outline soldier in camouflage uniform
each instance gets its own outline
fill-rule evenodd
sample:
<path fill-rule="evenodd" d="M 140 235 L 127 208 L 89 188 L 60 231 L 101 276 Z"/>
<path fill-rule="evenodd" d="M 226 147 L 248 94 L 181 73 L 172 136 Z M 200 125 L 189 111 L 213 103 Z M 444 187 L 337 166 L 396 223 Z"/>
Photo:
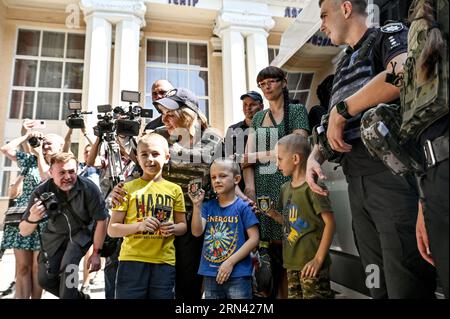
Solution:
<path fill-rule="evenodd" d="M 400 89 L 385 82 L 386 75 L 391 72 L 395 62 L 399 73 L 406 58 L 407 28 L 399 23 L 392 23 L 380 28 L 368 28 L 366 24 L 367 0 L 340 1 L 330 0 L 320 0 L 322 24 L 321 28 L 335 45 L 348 44 L 345 54 L 338 65 L 333 86 L 327 133 L 327 139 L 332 149 L 343 154 L 340 162 L 347 179 L 353 226 L 358 249 L 363 265 L 366 270 L 376 266 L 379 271 L 380 285 L 368 287 L 373 298 L 434 298 L 435 274 L 433 268 L 422 259 L 416 246 L 415 230 L 418 196 L 416 184 L 412 175 L 405 178 L 391 174 L 382 161 L 371 158 L 361 139 L 360 128 L 361 118 L 365 111 L 381 103 L 393 102 L 399 98 Z M 320 166 L 324 159 L 316 145 L 309 159 L 306 175 L 308 183 L 312 190 L 321 194 L 327 193 L 318 185 L 315 180 L 325 178 Z"/>
<path fill-rule="evenodd" d="M 403 138 L 417 140 L 422 147 L 426 161 L 424 173 L 421 177 L 420 186 L 423 192 L 423 197 L 421 201 L 423 208 L 423 217 L 419 211 L 417 230 L 417 236 L 421 253 L 429 260 L 430 256 L 426 251 L 426 238 L 428 234 L 432 261 L 435 265 L 446 298 L 449 298 L 449 162 L 449 121 L 448 112 L 449 108 L 448 95 L 448 48 L 449 26 L 448 16 L 449 10 L 449 2 L 441 0 L 433 1 L 422 1 L 417 2 L 408 42 L 411 47 L 411 57 L 418 56 L 420 59 L 409 59 L 410 64 L 405 71 L 405 88 L 402 93 L 403 98 L 402 105 L 404 109 L 401 133 L 405 132 Z M 416 23 L 421 33 L 413 32 Z M 428 34 L 427 39 L 423 45 L 423 34 Z M 420 25 L 425 26 L 425 30 L 420 30 Z M 408 99 L 411 93 L 415 93 L 412 98 Z M 410 87 L 416 88 L 411 92 Z M 423 65 L 416 65 L 420 61 Z M 416 42 L 415 48 L 411 45 Z M 414 61 L 415 67 L 411 68 Z"/>

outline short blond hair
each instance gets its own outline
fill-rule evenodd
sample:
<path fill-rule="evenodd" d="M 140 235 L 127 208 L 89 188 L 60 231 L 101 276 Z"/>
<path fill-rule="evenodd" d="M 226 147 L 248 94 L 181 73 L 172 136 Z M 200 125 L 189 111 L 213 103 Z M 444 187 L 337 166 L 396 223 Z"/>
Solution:
<path fill-rule="evenodd" d="M 75 154 L 65 152 L 61 152 L 52 156 L 50 160 L 50 166 L 53 166 L 53 164 L 60 163 L 66 163 L 73 159 L 73 160 L 77 161 L 76 162 L 78 166 L 78 159 L 73 155 Z"/>
<path fill-rule="evenodd" d="M 153 133 L 147 133 L 145 134 L 139 139 L 137 147 L 138 149 L 140 145 L 144 144 L 148 146 L 151 143 L 156 142 L 163 147 L 167 155 L 169 152 L 169 148 L 167 140 L 162 135 L 155 133 L 151 132 Z"/>
<path fill-rule="evenodd" d="M 282 137 L 277 143 L 276 146 L 283 146 L 287 153 L 292 154 L 292 155 L 297 154 L 301 156 L 302 160 L 301 165 L 302 169 L 306 169 L 306 165 L 307 159 L 311 152 L 311 147 L 307 137 L 294 133 Z"/>
<path fill-rule="evenodd" d="M 234 176 L 241 175 L 240 165 L 238 163 L 231 159 L 227 158 L 216 158 L 211 165 L 211 167 L 216 164 L 217 165 L 224 165 L 228 167 L 231 173 L 232 171 L 233 175 Z"/>

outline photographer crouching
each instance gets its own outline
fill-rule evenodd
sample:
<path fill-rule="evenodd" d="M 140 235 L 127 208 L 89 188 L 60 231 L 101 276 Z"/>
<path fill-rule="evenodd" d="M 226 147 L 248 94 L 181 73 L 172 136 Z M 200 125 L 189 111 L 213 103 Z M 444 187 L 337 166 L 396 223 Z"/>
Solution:
<path fill-rule="evenodd" d="M 100 253 L 106 233 L 108 212 L 98 187 L 88 178 L 77 176 L 78 161 L 73 154 L 65 153 L 58 153 L 51 158 L 49 171 L 51 178 L 40 185 L 35 189 L 31 197 L 26 211 L 19 226 L 21 236 L 29 236 L 37 227 L 40 234 L 41 247 L 38 259 L 38 277 L 39 283 L 43 288 L 61 299 L 85 299 L 89 297 L 78 290 L 78 266 L 82 258 L 91 246 L 93 240 L 94 252 L 88 260 L 89 271 L 97 271 L 101 268 Z M 48 225 L 42 228 L 40 223 L 48 218 Z"/>

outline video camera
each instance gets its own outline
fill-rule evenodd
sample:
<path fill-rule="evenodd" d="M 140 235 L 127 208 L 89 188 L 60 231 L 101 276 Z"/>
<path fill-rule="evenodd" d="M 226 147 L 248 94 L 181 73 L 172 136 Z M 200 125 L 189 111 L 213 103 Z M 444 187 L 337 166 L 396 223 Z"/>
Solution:
<path fill-rule="evenodd" d="M 83 112 L 81 111 L 82 107 L 80 102 L 76 101 L 69 101 L 68 104 L 68 109 L 72 111 L 74 111 L 75 112 L 67 116 L 66 120 L 66 124 L 69 128 L 74 129 L 81 129 L 85 128 L 83 116 L 82 118 L 83 113 L 84 114 L 92 114 L 92 112 Z"/>
<path fill-rule="evenodd" d="M 111 114 L 112 109 L 111 105 L 107 104 L 105 105 L 101 105 L 97 106 L 97 109 L 99 113 L 104 113 L 104 115 L 98 114 L 97 117 L 99 120 L 96 126 L 93 128 L 95 136 L 101 137 L 102 135 L 112 133 L 114 132 L 115 128 L 114 118 L 112 112 Z"/>
<path fill-rule="evenodd" d="M 112 109 L 111 105 L 98 105 L 98 113 L 104 113 L 104 115 L 97 115 L 98 119 L 100 120 L 94 130 L 94 135 L 99 136 L 110 133 L 115 131 L 117 135 L 128 136 L 135 136 L 139 135 L 140 125 L 140 118 L 151 118 L 153 114 L 152 110 L 144 109 L 139 106 L 134 106 L 131 104 L 140 102 L 140 93 L 135 91 L 129 91 L 123 90 L 121 93 L 121 101 L 129 102 L 128 111 L 126 111 L 123 107 L 118 106 Z"/>
<path fill-rule="evenodd" d="M 126 112 L 123 107 L 118 106 L 112 111 L 119 117 L 116 121 L 116 134 L 124 136 L 135 136 L 139 135 L 140 125 L 140 118 L 152 118 L 152 110 L 144 109 L 139 106 L 132 106 L 132 103 L 139 103 L 140 99 L 140 92 L 122 90 L 121 95 L 121 100 L 125 102 L 129 102 L 128 111 Z"/>

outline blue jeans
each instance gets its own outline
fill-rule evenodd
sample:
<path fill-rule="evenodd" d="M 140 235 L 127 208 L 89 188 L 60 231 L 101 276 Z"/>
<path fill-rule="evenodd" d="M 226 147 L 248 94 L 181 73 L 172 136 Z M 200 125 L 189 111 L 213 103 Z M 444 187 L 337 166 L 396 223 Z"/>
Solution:
<path fill-rule="evenodd" d="M 167 264 L 155 264 L 142 262 L 128 261 L 120 261 L 117 272 L 115 299 L 174 299 L 175 273 L 175 267 Z"/>
<path fill-rule="evenodd" d="M 252 277 L 240 277 L 230 278 L 224 283 L 220 286 L 216 281 L 216 277 L 204 276 L 205 299 L 252 299 Z"/>

